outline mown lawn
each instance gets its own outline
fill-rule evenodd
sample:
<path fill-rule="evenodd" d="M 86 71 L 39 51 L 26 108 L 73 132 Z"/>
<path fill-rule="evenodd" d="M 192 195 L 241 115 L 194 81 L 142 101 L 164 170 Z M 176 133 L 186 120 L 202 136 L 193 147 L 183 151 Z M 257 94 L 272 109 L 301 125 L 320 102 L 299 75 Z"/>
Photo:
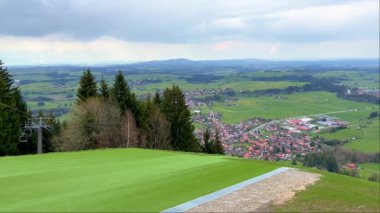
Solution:
<path fill-rule="evenodd" d="M 240 159 L 223 156 L 136 149 L 110 149 L 104 150 L 46 154 L 38 156 L 0 157 L 0 212 L 136 212 L 158 212 L 217 190 L 278 168 L 285 165 L 262 161 Z M 277 211 L 379 211 L 379 184 L 356 178 L 300 167 L 309 171 L 322 173 L 323 177 L 316 185 L 309 187 L 304 191 L 297 193 L 294 199 L 283 205 L 272 207 Z"/>
<path fill-rule="evenodd" d="M 269 162 L 246 160 L 222 156 L 134 149 L 113 149 L 105 150 L 47 154 L 36 156 L 4 157 L 0 158 L 0 212 L 79 212 L 83 211 L 92 212 L 123 212 L 127 211 L 134 212 L 155 212 L 163 210 L 253 177 L 270 171 L 282 166 Z"/>

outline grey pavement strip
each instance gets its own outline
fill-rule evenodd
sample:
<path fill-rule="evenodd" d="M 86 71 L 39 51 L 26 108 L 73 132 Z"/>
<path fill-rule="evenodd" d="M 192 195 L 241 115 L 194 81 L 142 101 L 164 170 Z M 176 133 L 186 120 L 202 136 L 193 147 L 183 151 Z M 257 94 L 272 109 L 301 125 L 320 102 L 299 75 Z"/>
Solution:
<path fill-rule="evenodd" d="M 233 192 L 247 186 L 252 184 L 263 180 L 274 175 L 281 173 L 288 170 L 290 168 L 286 167 L 282 167 L 277 169 L 250 179 L 231 186 L 222 189 L 201 197 L 195 199 L 179 205 L 162 211 L 163 213 L 176 212 L 184 212 L 190 209 L 207 202 L 218 198 Z"/>

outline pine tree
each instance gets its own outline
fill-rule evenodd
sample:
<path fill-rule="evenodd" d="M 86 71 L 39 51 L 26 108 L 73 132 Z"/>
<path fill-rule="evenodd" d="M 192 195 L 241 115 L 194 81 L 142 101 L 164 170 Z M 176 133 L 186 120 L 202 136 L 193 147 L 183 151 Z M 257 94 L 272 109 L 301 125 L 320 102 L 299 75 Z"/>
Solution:
<path fill-rule="evenodd" d="M 103 78 L 103 76 L 100 83 L 100 90 L 99 92 L 102 97 L 106 100 L 108 100 L 109 96 L 109 89 L 107 83 Z"/>
<path fill-rule="evenodd" d="M 212 153 L 212 142 L 210 140 L 210 135 L 211 137 L 209 129 L 206 129 L 206 130 L 203 135 L 204 145 L 204 152 L 207 153 Z"/>
<path fill-rule="evenodd" d="M 213 144 L 213 148 L 214 152 L 212 153 L 219 154 L 224 154 L 224 149 L 222 145 L 222 143 L 220 139 L 219 132 L 217 131 L 216 130 L 215 137 Z"/>
<path fill-rule="evenodd" d="M 192 124 L 191 118 L 191 114 L 186 104 L 184 95 L 178 86 L 173 85 L 171 89 L 167 88 L 164 92 L 162 103 L 162 111 L 166 116 L 168 120 L 171 124 L 171 145 L 174 150 L 191 151 L 200 151 L 200 147 L 199 143 L 193 134 L 194 128 Z"/>
<path fill-rule="evenodd" d="M 114 84 L 111 90 L 111 94 L 118 104 L 123 115 L 127 110 L 130 110 L 134 116 L 136 121 L 136 125 L 139 127 L 141 126 L 142 118 L 141 107 L 134 93 L 131 92 L 122 72 L 120 70 L 116 75 Z"/>
<path fill-rule="evenodd" d="M 26 119 L 27 115 L 27 108 L 25 103 L 22 98 L 21 94 L 18 88 L 12 86 L 13 82 L 11 78 L 12 76 L 8 73 L 7 69 L 2 66 L 3 64 L 0 59 L 0 156 L 5 155 L 12 155 L 20 153 L 17 147 L 19 141 L 20 131 L 20 125 L 24 123 Z"/>
<path fill-rule="evenodd" d="M 91 70 L 90 69 L 86 69 L 88 70 L 84 71 L 79 83 L 79 87 L 77 91 L 77 103 L 83 102 L 89 98 L 90 97 L 95 97 L 98 95 L 97 92 L 97 84 L 95 78 L 91 72 Z"/>
<path fill-rule="evenodd" d="M 127 110 L 129 104 L 130 106 L 130 89 L 127 83 L 124 78 L 124 76 L 120 70 L 116 75 L 113 87 L 111 89 L 111 94 L 118 104 L 122 113 L 124 114 Z"/>
<path fill-rule="evenodd" d="M 153 99 L 153 103 L 157 105 L 159 105 L 163 102 L 162 101 L 160 94 L 156 91 Z"/>

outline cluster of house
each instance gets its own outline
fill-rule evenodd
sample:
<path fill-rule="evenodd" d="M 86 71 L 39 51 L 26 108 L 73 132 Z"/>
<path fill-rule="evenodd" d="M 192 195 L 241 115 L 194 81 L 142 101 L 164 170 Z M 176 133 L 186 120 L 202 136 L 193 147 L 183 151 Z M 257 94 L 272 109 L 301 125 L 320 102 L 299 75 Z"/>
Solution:
<path fill-rule="evenodd" d="M 320 141 L 311 137 L 305 132 L 293 131 L 283 127 L 281 123 L 274 123 L 264 119 L 258 118 L 250 119 L 240 123 L 241 124 L 227 124 L 222 122 L 220 113 L 211 113 L 195 116 L 196 122 L 205 122 L 202 124 L 212 130 L 218 130 L 225 152 L 228 155 L 239 156 L 245 158 L 263 159 L 272 161 L 279 160 L 289 160 L 295 157 L 300 157 L 316 151 L 320 148 Z M 197 139 L 198 137 L 202 143 L 203 141 L 203 129 L 197 129 L 195 132 Z"/>
<path fill-rule="evenodd" d="M 364 95 L 369 95 L 374 96 L 378 98 L 380 98 L 380 89 L 372 89 L 364 88 L 358 87 L 360 88 L 351 89 L 347 89 L 346 94 L 351 95 L 349 94 Z"/>
<path fill-rule="evenodd" d="M 285 128 L 282 128 L 280 124 L 275 123 L 271 123 L 258 130 L 245 133 L 236 141 L 230 141 L 226 143 L 226 153 L 241 156 L 245 158 L 250 158 L 270 160 L 272 161 L 279 160 L 288 160 L 306 155 L 312 152 L 318 151 L 320 143 L 318 140 L 312 138 L 306 133 L 301 133 L 293 132 Z"/>
<path fill-rule="evenodd" d="M 317 132 L 323 129 L 341 127 L 345 127 L 348 123 L 326 115 L 306 116 L 272 121 L 260 118 L 255 118 L 244 121 L 237 124 L 227 124 L 222 121 L 222 114 L 213 112 L 203 113 L 197 108 L 201 105 L 207 106 L 207 104 L 201 101 L 194 100 L 193 97 L 209 94 L 216 94 L 221 91 L 211 90 L 197 90 L 186 94 L 187 105 L 192 109 L 194 114 L 193 121 L 202 125 L 203 127 L 194 131 L 196 136 L 203 144 L 203 134 L 206 127 L 212 131 L 211 138 L 215 136 L 214 132 L 217 130 L 226 154 L 246 158 L 262 159 L 274 161 L 279 160 L 289 160 L 297 157 L 301 157 L 313 152 L 321 151 L 321 143 L 320 139 L 311 137 L 309 133 L 312 131 Z"/>
<path fill-rule="evenodd" d="M 218 129 L 224 148 L 226 154 L 246 158 L 263 159 L 272 161 L 281 160 L 288 160 L 306 155 L 312 152 L 318 151 L 320 142 L 316 139 L 311 138 L 307 133 L 297 133 L 281 127 L 281 125 L 277 123 L 270 123 L 257 130 L 255 129 L 267 121 L 259 118 L 251 119 L 236 125 L 232 125 L 223 123 L 218 120 L 212 120 L 211 125 L 212 129 Z M 196 131 L 196 135 L 202 142 L 203 131 L 198 129 Z"/>
<path fill-rule="evenodd" d="M 309 134 L 310 131 L 318 131 L 325 128 L 343 127 L 348 123 L 326 115 L 318 115 L 307 117 L 305 116 L 291 119 L 270 121 L 262 118 L 255 118 L 247 120 L 238 124 L 227 124 L 222 122 L 222 114 L 210 112 L 206 114 L 201 114 L 199 110 L 195 110 L 194 122 L 195 121 L 212 130 L 218 130 L 220 138 L 223 144 L 226 154 L 246 158 L 262 159 L 274 161 L 279 160 L 289 160 L 295 157 L 301 157 L 313 152 L 321 151 L 321 143 L 320 139 L 311 137 Z M 195 133 L 202 143 L 204 129 L 197 129 Z"/>
<path fill-rule="evenodd" d="M 281 123 L 282 127 L 292 132 L 301 133 L 299 132 L 306 131 L 311 131 L 320 132 L 320 130 L 328 128 L 344 128 L 349 124 L 345 121 L 340 120 L 336 118 L 331 117 L 327 115 L 320 114 L 312 117 L 307 117 L 305 116 L 297 118 L 289 119 Z"/>

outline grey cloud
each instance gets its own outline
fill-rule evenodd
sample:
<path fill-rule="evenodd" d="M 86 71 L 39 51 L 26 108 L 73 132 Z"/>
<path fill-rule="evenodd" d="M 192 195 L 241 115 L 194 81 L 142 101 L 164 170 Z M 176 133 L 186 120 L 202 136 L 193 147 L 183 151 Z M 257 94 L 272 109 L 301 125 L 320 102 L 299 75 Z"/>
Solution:
<path fill-rule="evenodd" d="M 304 8 L 322 5 L 338 5 L 354 3 L 358 1 L 349 1 L 337 0 L 333 1 L 321 0 L 317 1 L 295 0 L 287 2 L 283 1 L 248 1 L 212 0 L 208 1 L 198 0 L 185 1 L 179 0 L 141 0 L 137 1 L 117 0 L 108 1 L 100 0 L 8 0 L 0 0 L 0 34 L 18 36 L 44 36 L 54 34 L 58 34 L 82 40 L 89 40 L 104 36 L 108 36 L 130 41 L 139 41 L 177 43 L 206 42 L 230 39 L 288 42 L 301 41 L 317 41 L 366 38 L 373 39 L 378 36 L 378 14 L 369 14 L 341 28 L 324 30 L 323 26 L 317 26 L 322 29 L 310 30 L 310 26 L 298 26 L 289 24 L 279 28 L 271 28 L 274 23 L 282 22 L 282 20 L 264 18 L 266 14 L 290 10 L 296 8 Z M 214 23 L 220 20 L 239 17 L 247 24 L 247 28 L 219 27 L 212 27 L 204 23 Z"/>

